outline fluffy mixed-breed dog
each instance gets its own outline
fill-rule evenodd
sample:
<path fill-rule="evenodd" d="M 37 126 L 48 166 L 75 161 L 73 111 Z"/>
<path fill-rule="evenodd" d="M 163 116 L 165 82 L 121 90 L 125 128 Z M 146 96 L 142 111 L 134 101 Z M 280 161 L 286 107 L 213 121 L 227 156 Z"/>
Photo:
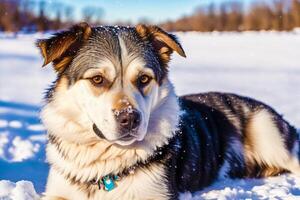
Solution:
<path fill-rule="evenodd" d="M 285 172 L 300 173 L 298 154 L 299 154 L 299 142 L 296 130 L 269 106 L 252 99 L 232 94 L 216 93 L 197 94 L 179 97 L 175 94 L 173 86 L 168 77 L 168 65 L 171 55 L 174 51 L 185 58 L 185 52 L 174 35 L 170 34 L 155 26 L 139 25 L 135 27 L 91 27 L 85 23 L 81 23 L 68 30 L 55 34 L 52 38 L 36 41 L 46 65 L 51 62 L 57 74 L 57 79 L 46 95 L 46 104 L 42 110 L 41 117 L 48 131 L 47 159 L 51 165 L 44 199 L 150 199 L 177 199 L 180 192 L 189 191 L 194 192 L 210 184 L 218 178 L 264 177 Z"/>

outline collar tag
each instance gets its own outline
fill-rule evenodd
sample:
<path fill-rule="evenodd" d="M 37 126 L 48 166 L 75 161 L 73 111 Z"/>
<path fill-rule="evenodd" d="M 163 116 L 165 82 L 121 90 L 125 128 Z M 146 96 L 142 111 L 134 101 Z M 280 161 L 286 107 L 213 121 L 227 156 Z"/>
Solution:
<path fill-rule="evenodd" d="M 115 179 L 116 181 L 115 177 L 113 177 L 109 175 L 104 177 L 103 176 L 102 180 L 104 187 L 104 188 L 106 191 L 110 191 L 114 189 L 116 186 Z"/>
<path fill-rule="evenodd" d="M 101 177 L 103 178 L 97 179 L 93 179 L 91 182 L 91 184 L 96 185 L 98 186 L 99 190 L 104 189 L 106 191 L 110 191 L 117 187 L 117 186 L 116 182 L 121 180 L 122 178 L 122 176 L 131 175 L 133 175 L 135 172 L 136 166 L 132 166 L 121 174 L 115 175 L 111 175 L 111 174 Z"/>

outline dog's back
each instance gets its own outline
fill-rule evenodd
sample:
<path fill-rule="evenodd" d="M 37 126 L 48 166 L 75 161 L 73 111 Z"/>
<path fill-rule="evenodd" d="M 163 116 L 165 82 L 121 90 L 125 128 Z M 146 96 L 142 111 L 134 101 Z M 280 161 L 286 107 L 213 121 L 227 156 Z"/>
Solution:
<path fill-rule="evenodd" d="M 179 99 L 182 111 L 177 140 L 174 144 L 173 149 L 177 149 L 176 158 L 172 173 L 176 173 L 176 185 L 180 191 L 196 191 L 203 187 L 208 185 L 218 178 L 224 178 L 261 177 L 273 175 L 288 171 L 299 174 L 299 167 L 298 158 L 299 146 L 298 136 L 295 128 L 290 125 L 270 107 L 258 101 L 249 98 L 227 93 L 216 93 L 215 92 L 183 96 Z"/>

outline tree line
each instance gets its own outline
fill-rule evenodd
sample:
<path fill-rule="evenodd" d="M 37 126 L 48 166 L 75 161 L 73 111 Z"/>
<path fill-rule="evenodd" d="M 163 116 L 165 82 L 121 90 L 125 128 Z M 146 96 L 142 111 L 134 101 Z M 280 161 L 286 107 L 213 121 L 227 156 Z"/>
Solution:
<path fill-rule="evenodd" d="M 192 15 L 183 17 L 174 21 L 169 21 L 160 25 L 169 31 L 199 31 L 203 32 L 220 31 L 252 31 L 267 30 L 288 31 L 300 26 L 300 0 L 274 0 L 274 1 L 267 3 L 257 1 L 246 8 L 241 2 L 230 2 L 219 4 L 217 7 L 215 4 L 211 4 L 205 8 L 198 8 Z"/>
<path fill-rule="evenodd" d="M 30 32 L 53 30 L 57 30 L 65 27 L 75 23 L 74 14 L 74 8 L 59 1 L 55 1 L 51 2 L 43 0 L 0 0 L 0 31 L 15 32 L 21 31 Z M 88 6 L 81 9 L 83 20 L 93 24 L 100 24 L 104 12 L 102 8 L 93 6 Z"/>
<path fill-rule="evenodd" d="M 200 31 L 204 32 L 219 31 L 252 31 L 267 30 L 288 31 L 300 26 L 300 0 L 274 0 L 268 3 L 261 1 L 257 1 L 247 6 L 240 2 L 234 1 L 217 4 L 211 4 L 205 7 L 197 8 L 191 15 L 182 17 L 177 20 L 169 21 L 159 24 L 165 29 L 169 31 Z M 69 26 L 77 21 L 86 21 L 91 24 L 106 24 L 103 20 L 104 11 L 101 7 L 89 6 L 81 9 L 82 19 L 76 19 L 74 12 L 74 8 L 68 5 L 63 4 L 62 1 L 55 1 L 51 2 L 43 0 L 0 0 L 0 31 L 16 32 L 21 31 L 31 32 L 53 30 L 57 30 Z M 132 22 L 118 22 L 119 25 L 132 25 Z M 147 23 L 152 23 L 150 22 L 146 20 Z"/>

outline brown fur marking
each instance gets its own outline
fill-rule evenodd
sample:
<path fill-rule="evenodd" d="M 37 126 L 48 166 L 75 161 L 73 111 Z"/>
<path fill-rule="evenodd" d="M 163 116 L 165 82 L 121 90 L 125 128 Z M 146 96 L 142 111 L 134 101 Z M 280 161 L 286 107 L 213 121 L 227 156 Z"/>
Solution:
<path fill-rule="evenodd" d="M 54 63 L 55 69 L 58 71 L 63 71 L 63 70 L 65 67 L 66 66 L 70 64 L 73 58 L 70 56 L 66 56 L 68 57 L 61 58 L 63 59 L 59 61 Z"/>
<path fill-rule="evenodd" d="M 119 92 L 121 93 L 117 93 L 114 97 L 113 104 L 113 110 L 117 110 L 119 111 L 124 109 L 128 107 L 129 106 L 135 107 L 133 106 L 136 104 L 132 103 L 135 101 L 132 101 L 129 97 L 124 94 L 125 93 Z"/>
<path fill-rule="evenodd" d="M 137 33 L 138 33 L 143 40 L 150 40 L 157 51 L 159 56 L 162 63 L 162 64 L 166 65 L 170 60 L 170 56 L 175 50 L 181 57 L 186 57 L 185 53 L 181 46 L 166 32 L 164 31 L 160 28 L 156 26 L 137 25 L 136 28 Z"/>
<path fill-rule="evenodd" d="M 69 64 L 72 59 L 73 58 L 69 56 L 73 56 L 83 42 L 88 39 L 92 31 L 90 26 L 86 23 L 81 23 L 72 27 L 69 31 L 65 31 L 57 34 L 49 39 L 45 39 L 37 41 L 37 46 L 39 47 L 44 58 L 44 62 L 43 67 L 53 61 L 54 67 L 57 72 L 61 72 L 67 64 Z"/>

